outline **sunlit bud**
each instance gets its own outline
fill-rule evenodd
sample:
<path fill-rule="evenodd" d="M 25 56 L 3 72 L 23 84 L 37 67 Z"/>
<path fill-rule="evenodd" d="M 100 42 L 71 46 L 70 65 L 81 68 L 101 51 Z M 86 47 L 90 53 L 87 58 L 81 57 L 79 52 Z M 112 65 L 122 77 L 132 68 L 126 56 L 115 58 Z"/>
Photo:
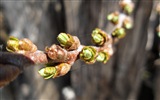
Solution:
<path fill-rule="evenodd" d="M 92 39 L 95 44 L 99 45 L 103 45 L 105 43 L 106 39 L 106 33 L 100 29 L 99 28 L 95 28 L 97 29 L 93 30 L 92 35 Z"/>
<path fill-rule="evenodd" d="M 131 29 L 133 26 L 133 22 L 131 18 L 130 17 L 126 17 L 123 22 L 123 26 L 127 29 Z"/>
<path fill-rule="evenodd" d="M 119 38 L 120 39 L 124 37 L 126 35 L 125 30 L 124 28 L 119 28 L 115 29 L 112 33 L 112 36 L 115 37 Z"/>
<path fill-rule="evenodd" d="M 128 14 L 131 14 L 133 12 L 134 6 L 133 2 L 130 0 L 121 0 L 119 3 L 120 5 L 124 11 L 125 12 Z"/>
<path fill-rule="evenodd" d="M 35 52 L 37 50 L 37 46 L 33 44 L 30 40 L 25 38 L 21 40 L 19 40 L 16 38 L 12 36 L 11 36 L 7 42 L 7 46 L 6 49 L 11 52 L 23 52 L 21 51 L 26 52 L 24 51 Z"/>
<path fill-rule="evenodd" d="M 57 39 L 62 47 L 63 47 L 67 49 L 71 47 L 74 42 L 74 40 L 72 36 L 68 34 L 64 33 L 60 33 L 57 38 Z"/>
<path fill-rule="evenodd" d="M 46 67 L 39 70 L 39 74 L 45 79 L 53 78 L 57 77 L 62 76 L 68 73 L 71 67 L 71 65 L 66 63 L 60 63 L 60 64 L 53 66 L 47 65 Z"/>
<path fill-rule="evenodd" d="M 104 51 L 100 52 L 99 52 L 97 57 L 96 60 L 100 62 L 106 63 L 109 59 L 109 54 L 106 52 L 102 52 Z"/>
<path fill-rule="evenodd" d="M 89 46 L 85 46 L 80 53 L 80 58 L 86 62 L 86 63 L 91 64 L 95 62 L 96 52 L 96 51 L 93 47 Z"/>
<path fill-rule="evenodd" d="M 115 12 L 110 14 L 107 16 L 107 19 L 113 23 L 114 24 L 118 24 L 119 18 L 119 12 Z"/>
<path fill-rule="evenodd" d="M 57 70 L 56 69 L 55 67 L 47 67 L 43 68 L 38 71 L 41 76 L 45 79 L 48 79 L 54 77 L 54 75 L 55 75 Z"/>
<path fill-rule="evenodd" d="M 12 52 L 14 52 L 18 50 L 19 44 L 19 40 L 16 38 L 12 36 L 13 37 L 9 37 L 9 40 L 7 42 L 7 48 L 6 46 L 7 51 Z"/>

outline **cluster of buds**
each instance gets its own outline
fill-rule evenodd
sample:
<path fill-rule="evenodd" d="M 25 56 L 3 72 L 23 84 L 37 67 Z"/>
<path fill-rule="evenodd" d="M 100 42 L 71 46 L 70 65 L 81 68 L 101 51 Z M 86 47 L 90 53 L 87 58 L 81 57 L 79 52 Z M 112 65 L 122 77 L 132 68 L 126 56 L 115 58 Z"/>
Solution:
<path fill-rule="evenodd" d="M 61 46 L 53 44 L 51 47 L 47 47 L 45 48 L 45 52 L 47 56 L 48 60 L 48 62 L 45 67 L 39 70 L 39 74 L 45 78 L 46 79 L 53 78 L 57 77 L 62 76 L 69 72 L 72 66 L 76 60 L 80 58 L 82 60 L 86 63 L 88 64 L 92 64 L 96 62 L 97 61 L 105 63 L 109 60 L 110 57 L 113 53 L 112 44 L 112 40 L 111 36 L 105 33 L 105 32 L 98 28 L 96 28 L 92 33 L 92 39 L 95 44 L 100 46 L 101 47 L 91 46 L 87 46 L 81 45 L 81 44 L 78 38 L 69 34 L 64 33 L 60 33 L 57 38 Z"/>
<path fill-rule="evenodd" d="M 44 79 L 54 78 L 57 77 L 62 76 L 69 72 L 72 66 L 76 60 L 80 58 L 81 59 L 88 64 L 92 64 L 96 62 L 97 61 L 105 63 L 109 60 L 110 56 L 113 54 L 112 43 L 112 38 L 111 36 L 100 29 L 98 28 L 96 28 L 92 33 L 92 40 L 97 46 L 87 46 L 81 45 L 81 44 L 78 38 L 69 34 L 64 33 L 60 33 L 57 38 L 61 46 L 54 44 L 52 46 L 48 47 L 45 48 L 45 51 L 41 51 L 37 49 L 36 45 L 32 43 L 29 39 L 22 39 L 20 40 L 14 37 L 10 37 L 7 43 L 7 47 L 6 48 L 9 52 L 22 54 L 24 55 L 34 62 L 34 64 L 44 64 L 47 66 L 39 70 L 39 74 L 44 77 Z"/>
<path fill-rule="evenodd" d="M 40 75 L 44 77 L 46 79 L 53 77 L 53 78 L 56 77 L 62 76 L 66 74 L 68 72 L 75 61 L 76 60 L 79 53 L 80 52 L 76 50 L 79 48 L 80 44 L 79 40 L 76 36 L 72 36 L 68 34 L 62 33 L 57 37 L 57 38 L 61 46 L 53 44 L 51 47 L 47 47 L 46 46 L 45 51 L 41 51 L 37 49 L 36 45 L 32 43 L 29 39 L 22 39 L 20 40 L 14 37 L 10 37 L 8 41 L 7 42 L 7 48 L 6 46 L 7 51 L 14 53 L 22 54 L 27 57 L 35 63 L 33 64 L 45 64 L 46 66 L 47 67 L 43 68 L 39 71 Z"/>
<path fill-rule="evenodd" d="M 58 77 L 65 75 L 67 72 L 68 74 L 69 69 L 70 71 L 71 65 L 67 63 L 60 63 L 59 65 L 53 66 L 49 66 L 51 65 L 44 67 L 46 68 L 41 68 L 43 69 L 39 70 L 39 74 L 43 77 L 45 78 L 43 79 L 46 79 Z"/>
<path fill-rule="evenodd" d="M 107 16 L 107 19 L 112 23 L 116 26 L 115 27 L 112 33 L 111 33 L 113 37 L 120 39 L 124 37 L 126 34 L 125 30 L 127 29 L 131 29 L 133 26 L 133 21 L 131 17 L 128 15 L 131 14 L 133 11 L 134 6 L 133 2 L 130 1 L 132 0 L 123 0 L 119 2 L 120 6 L 125 13 L 121 13 L 117 11 L 112 13 Z"/>
<path fill-rule="evenodd" d="M 46 47 L 44 51 L 41 51 L 37 49 L 36 45 L 32 43 L 29 39 L 22 39 L 20 40 L 14 37 L 10 37 L 7 43 L 7 47 L 5 48 L 10 52 L 14 53 L 13 52 L 22 54 L 27 57 L 31 60 L 36 64 L 44 64 L 47 66 L 39 70 L 39 74 L 45 79 L 53 78 L 57 77 L 62 76 L 68 73 L 70 70 L 75 61 L 79 59 L 83 60 L 84 62 L 88 64 L 92 64 L 96 62 L 96 61 L 104 63 L 106 63 L 110 58 L 113 54 L 113 47 L 114 43 L 113 40 L 114 38 L 118 38 L 118 39 L 122 38 L 126 35 L 125 33 L 125 29 L 130 29 L 132 26 L 132 21 L 130 17 L 125 14 L 117 12 L 114 13 L 113 13 L 108 16 L 108 20 L 109 20 L 116 26 L 111 34 L 109 34 L 102 30 L 98 28 L 97 28 L 93 30 L 91 35 L 92 39 L 92 42 L 96 45 L 94 46 L 86 46 L 81 44 L 79 38 L 66 33 L 60 33 L 57 37 L 57 39 L 59 43 L 59 45 L 54 44 L 49 47 Z M 133 10 L 133 6 L 132 2 L 128 2 L 128 0 L 124 0 L 120 2 L 120 5 L 124 11 L 128 13 L 127 14 L 131 13 Z"/>
<path fill-rule="evenodd" d="M 20 40 L 12 36 L 11 36 L 8 41 L 7 44 L 7 45 L 6 49 L 11 52 L 18 52 L 16 53 L 20 52 L 18 53 L 22 52 L 20 53 L 24 52 L 28 52 L 26 51 L 31 52 L 35 52 L 37 49 L 36 45 L 33 44 L 29 39 L 25 38 Z"/>
<path fill-rule="evenodd" d="M 47 57 L 43 52 L 37 49 L 37 46 L 28 39 L 26 38 L 20 40 L 17 38 L 12 36 L 10 37 L 9 38 L 7 42 L 7 48 L 6 46 L 7 51 L 25 55 L 26 56 L 32 60 L 34 62 L 36 63 L 34 64 L 44 64 L 48 62 Z"/>

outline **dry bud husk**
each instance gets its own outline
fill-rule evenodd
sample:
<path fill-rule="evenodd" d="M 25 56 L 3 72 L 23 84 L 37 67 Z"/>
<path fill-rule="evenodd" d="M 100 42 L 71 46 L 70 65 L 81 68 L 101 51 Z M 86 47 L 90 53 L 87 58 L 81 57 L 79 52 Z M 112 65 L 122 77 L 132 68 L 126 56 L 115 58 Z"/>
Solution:
<path fill-rule="evenodd" d="M 29 39 L 25 38 L 20 40 L 19 41 L 19 50 L 30 51 L 31 52 L 35 52 L 37 50 L 37 46 L 30 41 Z"/>
<path fill-rule="evenodd" d="M 73 41 L 72 45 L 68 48 L 66 49 L 68 50 L 75 50 L 80 46 L 80 42 L 78 38 L 75 36 L 73 36 L 74 43 Z"/>
<path fill-rule="evenodd" d="M 52 61 L 53 59 L 53 62 L 66 62 L 67 60 L 67 51 L 59 46 L 54 44 L 55 45 L 53 45 L 50 47 L 46 47 L 45 50 L 48 56 Z"/>
<path fill-rule="evenodd" d="M 62 63 L 60 64 L 56 66 L 55 65 L 56 71 L 57 69 L 55 76 L 54 74 L 53 78 L 62 76 L 66 74 L 70 71 L 71 67 L 71 65 L 67 63 Z"/>

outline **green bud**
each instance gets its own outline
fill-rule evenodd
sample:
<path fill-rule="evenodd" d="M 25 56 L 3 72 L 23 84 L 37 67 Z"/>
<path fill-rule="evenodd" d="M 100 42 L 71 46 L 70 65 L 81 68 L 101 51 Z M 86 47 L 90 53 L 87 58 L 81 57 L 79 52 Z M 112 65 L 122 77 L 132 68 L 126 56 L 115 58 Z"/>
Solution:
<path fill-rule="evenodd" d="M 110 22 L 113 18 L 113 14 L 109 14 L 107 17 L 107 18 Z"/>
<path fill-rule="evenodd" d="M 128 13 L 129 14 L 131 14 L 133 11 L 133 7 L 132 9 L 131 5 L 128 5 L 128 4 L 124 6 L 124 11 Z"/>
<path fill-rule="evenodd" d="M 96 51 L 93 47 L 89 46 L 85 46 L 80 53 L 80 58 L 83 60 L 87 63 L 94 63 L 95 61 Z"/>
<path fill-rule="evenodd" d="M 97 29 L 93 30 L 92 35 L 92 39 L 95 44 L 99 45 L 103 45 L 105 43 L 106 39 L 106 33 L 100 29 L 99 28 L 95 28 Z"/>
<path fill-rule="evenodd" d="M 85 60 L 88 60 L 92 58 L 92 54 L 91 50 L 87 49 L 84 49 L 83 52 L 83 56 Z"/>
<path fill-rule="evenodd" d="M 124 28 L 129 29 L 131 29 L 133 25 L 133 21 L 132 21 L 131 17 L 127 17 L 123 20 L 123 24 Z"/>
<path fill-rule="evenodd" d="M 55 75 L 57 70 L 56 69 L 55 67 L 47 67 L 43 68 L 38 71 L 41 76 L 45 79 L 48 79 L 54 77 L 54 75 Z"/>
<path fill-rule="evenodd" d="M 13 37 L 9 37 L 9 40 L 7 42 L 7 48 L 6 46 L 7 51 L 12 52 L 14 52 L 18 50 L 19 44 L 19 40 L 16 38 L 12 36 Z"/>
<path fill-rule="evenodd" d="M 119 28 L 115 29 L 112 33 L 112 36 L 115 37 L 119 38 L 120 39 L 124 37 L 126 35 L 125 30 L 124 28 Z"/>
<path fill-rule="evenodd" d="M 126 29 L 131 29 L 132 28 L 132 24 L 130 23 L 125 23 L 124 26 Z"/>
<path fill-rule="evenodd" d="M 99 52 L 97 57 L 96 60 L 100 62 L 106 63 L 108 61 L 109 55 L 105 52 Z"/>
<path fill-rule="evenodd" d="M 64 33 L 60 33 L 57 38 L 57 39 L 62 46 L 65 46 L 66 44 L 69 40 L 69 36 L 68 35 Z"/>
<path fill-rule="evenodd" d="M 103 37 L 99 34 L 92 34 L 92 37 L 95 43 L 99 43 L 103 41 Z"/>
<path fill-rule="evenodd" d="M 113 23 L 113 24 L 117 24 L 119 19 L 119 13 L 117 12 L 116 12 L 109 14 L 107 17 L 107 19 Z"/>
<path fill-rule="evenodd" d="M 114 16 L 112 20 L 113 22 L 114 23 L 118 23 L 119 17 L 120 16 Z"/>
<path fill-rule="evenodd" d="M 57 38 L 57 39 L 62 47 L 67 48 L 71 47 L 74 42 L 74 40 L 72 36 L 68 34 L 64 33 L 60 33 Z"/>

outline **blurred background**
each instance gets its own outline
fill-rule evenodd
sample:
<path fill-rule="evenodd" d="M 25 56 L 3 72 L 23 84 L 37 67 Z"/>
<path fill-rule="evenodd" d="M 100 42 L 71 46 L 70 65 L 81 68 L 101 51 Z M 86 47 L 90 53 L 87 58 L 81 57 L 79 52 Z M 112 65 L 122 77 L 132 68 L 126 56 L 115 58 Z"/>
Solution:
<path fill-rule="evenodd" d="M 23 73 L 19 75 L 17 79 L 6 86 L 0 89 L 0 100 L 160 100 L 160 60 L 159 56 L 160 48 L 160 41 L 156 29 L 160 21 L 160 17 L 156 11 L 156 5 L 160 2 L 157 0 L 134 0 L 135 5 L 135 9 L 132 15 L 134 22 L 134 28 L 127 31 L 127 36 L 119 41 L 119 43 L 114 46 L 115 52 L 107 64 L 96 63 L 91 65 L 88 65 L 78 59 L 72 67 L 72 70 L 65 76 L 53 79 L 45 80 L 36 72 L 43 66 L 35 66 L 25 69 Z M 45 46 L 50 46 L 55 43 L 57 44 L 56 36 L 61 32 L 66 32 L 78 36 L 82 44 L 87 45 L 92 45 L 91 38 L 91 31 L 97 27 L 111 33 L 113 25 L 107 21 L 106 16 L 112 12 L 121 10 L 118 4 L 118 0 L 16 0 L 0 0 L 0 50 L 5 52 L 6 41 L 9 36 L 14 36 L 20 38 L 28 38 L 36 44 L 40 50 L 44 50 Z"/>

